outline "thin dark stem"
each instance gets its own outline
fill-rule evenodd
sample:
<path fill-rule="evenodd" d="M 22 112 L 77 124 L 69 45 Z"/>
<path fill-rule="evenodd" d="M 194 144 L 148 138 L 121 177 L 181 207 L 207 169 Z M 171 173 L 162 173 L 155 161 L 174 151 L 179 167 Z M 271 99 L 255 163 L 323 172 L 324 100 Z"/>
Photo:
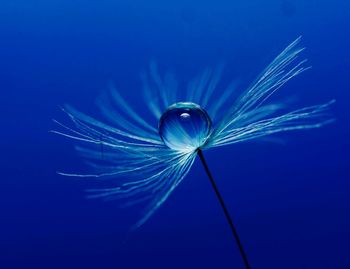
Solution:
<path fill-rule="evenodd" d="M 228 222 L 234 238 L 237 244 L 242 258 L 245 265 L 246 269 L 250 269 L 251 268 L 248 261 L 247 257 L 237 231 L 233 223 L 233 221 L 229 213 L 222 197 L 218 189 L 214 179 L 205 160 L 204 156 L 201 150 L 202 149 L 198 149 L 198 154 L 207 174 L 217 197 L 222 208 L 224 212 L 226 218 Z"/>

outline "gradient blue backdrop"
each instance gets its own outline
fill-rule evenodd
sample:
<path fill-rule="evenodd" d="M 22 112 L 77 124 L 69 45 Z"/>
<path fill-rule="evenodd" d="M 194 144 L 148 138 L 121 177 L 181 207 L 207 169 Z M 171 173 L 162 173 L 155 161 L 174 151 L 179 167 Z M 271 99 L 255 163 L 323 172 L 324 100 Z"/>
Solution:
<path fill-rule="evenodd" d="M 51 119 L 66 119 L 58 107 L 66 102 L 88 113 L 95 114 L 94 101 L 111 80 L 139 111 L 143 111 L 143 101 L 139 98 L 141 86 L 139 74 L 155 58 L 161 71 L 170 69 L 185 81 L 207 66 L 226 62 L 224 81 L 238 79 L 242 90 L 282 48 L 298 36 L 303 34 L 303 44 L 309 49 L 304 53 L 314 68 L 289 83 L 276 97 L 292 96 L 300 106 L 322 103 L 334 98 L 338 100 L 333 109 L 337 122 L 321 129 L 280 135 L 286 143 L 246 143 L 204 152 L 235 220 L 254 269 L 350 269 L 350 232 L 349 119 L 350 46 L 349 25 L 350 2 L 345 0 L 198 1 L 38 0 L 0 0 L 0 117 L 1 121 L 0 144 L 0 268 L 243 268 L 239 255 L 213 191 L 198 160 L 187 178 L 158 212 L 138 231 L 129 234 L 128 228 L 137 217 L 137 209 L 120 210 L 117 203 L 85 199 L 84 189 L 98 184 L 57 176 L 56 170 L 76 171 L 84 169 L 83 163 L 75 154 L 71 141 L 48 133 L 54 126 Z"/>

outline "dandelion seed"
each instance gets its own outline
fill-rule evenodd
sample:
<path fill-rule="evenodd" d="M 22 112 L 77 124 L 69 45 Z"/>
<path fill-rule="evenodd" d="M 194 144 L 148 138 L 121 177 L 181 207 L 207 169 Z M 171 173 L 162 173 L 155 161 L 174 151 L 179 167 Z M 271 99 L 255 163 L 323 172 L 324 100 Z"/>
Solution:
<path fill-rule="evenodd" d="M 67 106 L 63 109 L 74 124 L 72 127 L 56 122 L 64 131 L 52 131 L 82 143 L 77 150 L 97 172 L 92 174 L 62 173 L 62 175 L 78 177 L 113 178 L 119 179 L 115 186 L 105 189 L 89 190 L 90 197 L 98 197 L 123 200 L 126 206 L 142 203 L 148 204 L 145 213 L 134 227 L 138 227 L 149 219 L 187 175 L 198 154 L 226 216 L 246 268 L 250 268 L 247 257 L 230 216 L 203 155 L 203 150 L 246 141 L 285 131 L 317 128 L 333 121 L 329 116 L 329 108 L 333 101 L 320 105 L 307 107 L 282 114 L 282 104 L 267 104 L 269 97 L 292 78 L 307 70 L 306 60 L 298 60 L 303 48 L 299 48 L 300 37 L 293 42 L 272 61 L 253 84 L 238 98 L 234 102 L 231 97 L 234 88 L 232 84 L 213 102 L 213 94 L 216 90 L 219 82 L 220 72 L 214 72 L 208 69 L 200 76 L 188 84 L 187 96 L 181 96 L 177 90 L 178 85 L 172 74 L 167 74 L 163 80 L 159 74 L 155 64 L 151 65 L 150 79 L 146 74 L 142 75 L 146 104 L 159 123 L 158 128 L 149 124 L 135 111 L 128 104 L 114 88 L 98 103 L 101 112 L 111 124 L 104 123 Z M 231 107 L 223 112 L 225 104 Z"/>

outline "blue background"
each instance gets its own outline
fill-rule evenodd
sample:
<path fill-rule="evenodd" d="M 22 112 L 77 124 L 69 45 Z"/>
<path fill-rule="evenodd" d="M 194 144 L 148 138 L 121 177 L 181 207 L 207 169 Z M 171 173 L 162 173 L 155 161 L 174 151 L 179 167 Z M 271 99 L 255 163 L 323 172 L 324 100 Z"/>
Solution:
<path fill-rule="evenodd" d="M 142 86 L 138 75 L 155 58 L 161 71 L 172 69 L 184 82 L 208 66 L 213 66 L 224 61 L 226 66 L 223 80 L 239 79 L 242 90 L 278 52 L 299 35 L 303 35 L 303 43 L 308 49 L 303 55 L 309 59 L 313 69 L 290 82 L 280 93 L 278 97 L 291 96 L 296 98 L 298 107 L 322 103 L 334 98 L 338 101 L 333 107 L 336 122 L 321 129 L 279 135 L 286 143 L 244 143 L 205 152 L 206 157 L 236 223 L 253 268 L 280 269 L 350 269 L 350 252 L 349 99 L 350 43 L 349 0 L 335 0 L 201 1 L 35 0 L 0 0 L 0 116 L 1 121 L 0 146 L 1 150 L 0 203 L 0 268 L 243 268 L 241 260 L 213 191 L 198 160 L 186 179 L 159 211 L 139 230 L 129 234 L 129 227 L 137 217 L 137 209 L 120 210 L 117 201 L 86 200 L 84 190 L 96 183 L 57 176 L 56 170 L 81 171 L 85 167 L 74 151 L 73 142 L 47 132 L 55 127 L 51 119 L 65 119 L 58 106 L 68 103 L 90 114 L 95 114 L 95 100 L 111 79 L 139 112 L 144 110 L 144 103 L 138 96 Z"/>

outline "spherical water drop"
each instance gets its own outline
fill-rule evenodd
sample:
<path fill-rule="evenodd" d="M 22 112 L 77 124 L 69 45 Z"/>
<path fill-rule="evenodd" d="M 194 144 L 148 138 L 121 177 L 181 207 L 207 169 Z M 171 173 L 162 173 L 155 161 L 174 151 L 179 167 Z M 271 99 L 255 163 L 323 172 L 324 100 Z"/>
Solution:
<path fill-rule="evenodd" d="M 189 102 L 178 102 L 169 107 L 161 117 L 159 123 L 159 133 L 162 140 L 164 141 L 165 145 L 172 149 L 181 151 L 194 150 L 204 145 L 209 135 L 211 128 L 211 121 L 206 111 L 202 109 L 199 105 Z"/>

